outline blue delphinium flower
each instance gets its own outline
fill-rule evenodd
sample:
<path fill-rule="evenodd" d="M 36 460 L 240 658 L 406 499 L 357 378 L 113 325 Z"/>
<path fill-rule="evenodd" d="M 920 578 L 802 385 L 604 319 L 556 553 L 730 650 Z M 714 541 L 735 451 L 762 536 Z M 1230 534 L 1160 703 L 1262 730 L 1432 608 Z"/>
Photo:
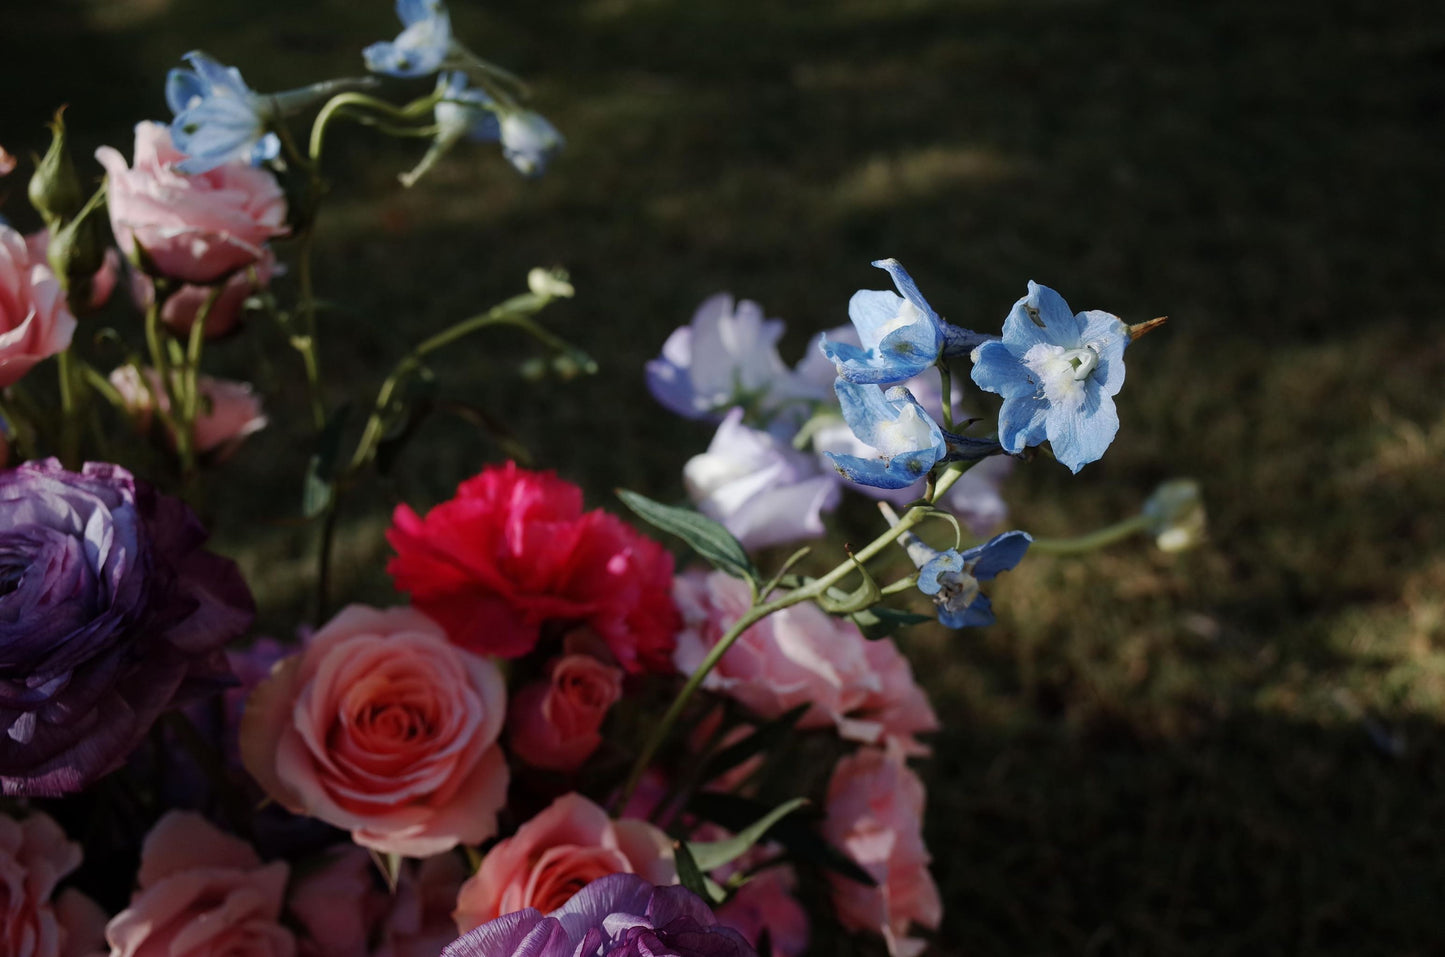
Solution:
<path fill-rule="evenodd" d="M 542 174 L 551 160 L 561 149 L 565 142 L 559 131 L 542 115 L 532 110 L 516 110 L 503 113 L 500 120 L 500 136 L 504 156 L 512 166 L 525 176 L 534 177 Z"/>
<path fill-rule="evenodd" d="M 1006 451 L 1014 453 L 1049 440 L 1056 458 L 1076 473 L 1086 464 L 1099 459 L 1117 434 L 1119 423 L 1113 398 L 1124 382 L 1123 352 L 1130 339 L 1129 329 L 1117 316 L 1096 310 L 1074 314 L 1059 294 L 1030 280 L 1027 295 L 1017 301 L 1004 323 L 1002 340 L 983 343 L 973 350 L 972 378 L 979 387 L 1004 396 L 998 424 L 999 441 Z"/>
<path fill-rule="evenodd" d="M 396 12 L 405 29 L 393 40 L 374 43 L 362 51 L 366 65 L 371 71 L 398 77 L 424 76 L 439 71 L 453 48 L 450 18 L 443 0 L 396 0 Z"/>
<path fill-rule="evenodd" d="M 854 383 L 840 377 L 834 385 L 845 419 L 857 438 L 877 451 L 877 456 L 872 458 L 829 452 L 824 452 L 839 472 L 854 482 L 884 489 L 903 488 L 917 481 L 948 454 L 948 447 L 942 430 L 904 387 L 896 386 L 885 391 L 875 385 Z"/>
<path fill-rule="evenodd" d="M 173 68 L 167 76 L 166 91 L 167 104 L 176 115 L 170 126 L 171 138 L 176 148 L 189 156 L 177 165 L 182 171 L 193 174 L 202 173 L 237 159 L 257 165 L 276 157 L 281 149 L 277 135 L 266 131 L 268 113 L 265 98 L 258 96 L 246 85 L 237 69 L 224 66 L 201 51 L 193 51 L 183 57 L 193 69 Z"/>
<path fill-rule="evenodd" d="M 910 557 L 919 568 L 918 588 L 935 602 L 940 623 L 950 628 L 977 627 L 992 624 L 995 619 L 989 598 L 981 593 L 980 583 L 991 580 L 999 573 L 1014 568 L 1022 560 L 1033 538 L 1024 531 L 1011 531 L 996 536 L 986 543 L 961 551 L 952 548 L 940 553 L 910 533 L 902 537 Z"/>
<path fill-rule="evenodd" d="M 465 138 L 475 142 L 493 142 L 500 139 L 500 126 L 497 116 L 497 105 L 494 99 L 482 90 L 468 87 L 466 74 L 457 71 L 441 74 L 438 81 L 438 91 L 445 97 L 433 108 L 440 138 L 456 139 Z"/>

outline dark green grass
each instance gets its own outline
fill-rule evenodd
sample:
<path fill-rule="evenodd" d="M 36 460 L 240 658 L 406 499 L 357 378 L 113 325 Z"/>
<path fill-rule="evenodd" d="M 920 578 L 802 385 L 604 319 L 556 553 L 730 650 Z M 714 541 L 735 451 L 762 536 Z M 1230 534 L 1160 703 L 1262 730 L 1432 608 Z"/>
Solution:
<path fill-rule="evenodd" d="M 1445 702 L 1445 350 L 1439 308 L 1445 252 L 1445 17 L 1432 2 L 928 2 L 657 1 L 456 3 L 457 28 L 478 49 L 535 80 L 538 105 L 569 135 L 569 150 L 545 180 L 522 183 L 486 148 L 459 151 L 409 194 L 392 181 L 415 155 L 360 133 L 337 137 L 334 204 L 322 220 L 318 282 L 341 308 L 324 319 L 332 401 L 368 394 L 403 345 L 518 290 L 528 266 L 560 262 L 572 270 L 580 295 L 547 318 L 602 362 L 598 378 L 535 389 L 513 374 L 527 346 L 503 335 L 460 348 L 438 365 L 448 395 L 506 417 L 543 463 L 585 484 L 595 505 L 621 484 L 667 499 L 680 494 L 679 467 L 709 436 L 658 411 L 643 390 L 640 365 L 705 295 L 725 287 L 790 320 L 790 359 L 814 330 L 843 322 L 853 289 L 886 284 L 868 260 L 896 255 L 951 320 L 993 330 L 1030 277 L 1058 288 L 1076 308 L 1107 308 L 1133 321 L 1168 313 L 1170 326 L 1131 348 L 1119 441 L 1077 479 L 1044 459 L 1019 469 L 1009 488 L 1014 524 L 1051 536 L 1083 531 L 1128 514 L 1161 478 L 1191 474 L 1203 482 L 1212 518 L 1209 546 L 1171 559 L 1132 543 L 1088 559 L 1035 558 L 997 584 L 1000 624 L 984 632 L 906 637 L 946 724 L 930 764 L 930 842 L 948 910 L 937 951 L 949 954 L 1430 954 L 1445 951 L 1439 904 L 1445 869 L 1440 760 Z M 39 143 L 38 125 L 56 99 L 67 99 L 83 146 L 125 141 L 131 120 L 163 114 L 162 72 L 184 50 L 204 46 L 264 90 L 356 70 L 360 46 L 395 32 L 386 1 L 255 4 L 238 0 L 96 0 L 90 4 L 30 3 L 10 28 L 35 39 L 7 53 L 3 140 L 12 150 Z M 306 532 L 257 520 L 296 496 L 304 429 L 260 434 L 229 467 L 215 520 L 268 602 L 267 627 L 286 630 L 305 610 Z M 430 504 L 497 450 L 471 429 L 439 421 L 423 430 L 424 456 L 348 509 L 338 569 L 350 596 L 387 602 L 381 535 L 390 501 Z M 297 366 L 282 353 L 257 375 L 275 408 L 298 413 Z M 224 368 L 250 369 L 256 346 L 244 338 L 217 348 Z"/>

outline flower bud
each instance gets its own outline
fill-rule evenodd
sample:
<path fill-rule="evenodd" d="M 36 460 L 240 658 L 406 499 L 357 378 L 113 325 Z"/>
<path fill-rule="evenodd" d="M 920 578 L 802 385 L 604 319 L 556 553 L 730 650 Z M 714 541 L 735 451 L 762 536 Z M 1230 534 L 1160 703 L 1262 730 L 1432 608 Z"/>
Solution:
<path fill-rule="evenodd" d="M 47 251 L 48 263 L 65 290 L 72 312 L 77 315 L 90 311 L 93 300 L 99 298 L 102 303 L 108 294 L 97 297 L 95 287 L 97 275 L 105 265 L 108 247 L 105 229 L 100 218 L 93 214 L 93 209 L 87 209 L 83 214 L 71 220 L 60 228 L 52 230 Z"/>
<path fill-rule="evenodd" d="M 1197 545 L 1204 539 L 1206 531 L 1206 514 L 1198 481 L 1190 479 L 1174 479 L 1161 484 L 1145 503 L 1141 511 L 1150 523 L 1147 531 L 1155 537 L 1156 544 L 1162 551 L 1171 552 L 1183 551 Z"/>
<path fill-rule="evenodd" d="M 529 290 L 536 295 L 552 298 L 569 298 L 575 295 L 575 289 L 568 280 L 568 275 L 565 270 L 557 269 L 550 270 L 537 267 L 529 271 L 527 278 Z"/>
<path fill-rule="evenodd" d="M 28 195 L 31 203 L 53 232 L 58 232 L 60 226 L 76 215 L 84 205 L 85 199 L 74 165 L 68 153 L 62 109 L 58 110 L 51 125 L 52 143 L 44 157 L 37 162 L 35 172 L 29 182 Z"/>

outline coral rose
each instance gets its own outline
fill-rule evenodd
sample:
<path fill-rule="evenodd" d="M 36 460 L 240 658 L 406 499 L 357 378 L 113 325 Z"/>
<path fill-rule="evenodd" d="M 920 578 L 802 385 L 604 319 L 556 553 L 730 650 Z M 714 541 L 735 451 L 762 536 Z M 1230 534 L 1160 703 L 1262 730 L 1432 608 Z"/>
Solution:
<path fill-rule="evenodd" d="M 312 637 L 303 651 L 283 661 L 249 698 L 241 729 L 241 755 L 246 767 L 268 793 L 287 808 L 350 830 L 356 843 L 382 852 L 421 857 L 442 853 L 461 843 L 477 843 L 496 833 L 496 813 L 505 801 L 508 773 L 497 739 L 506 710 L 505 685 L 493 662 L 452 646 L 436 623 L 411 608 L 380 610 L 355 604 L 344 609 Z"/>
<path fill-rule="evenodd" d="M 52 899 L 57 883 L 81 864 L 81 846 L 68 840 L 59 826 L 44 813 L 33 812 L 20 821 L 0 815 L 0 952 L 9 957 L 79 957 L 102 950 L 106 917 L 93 901 L 76 891 L 68 889 Z"/>
<path fill-rule="evenodd" d="M 43 258 L 33 262 L 23 236 L 8 226 L 0 224 L 0 389 L 12 385 L 43 359 L 62 351 L 69 345 L 77 323 L 67 306 L 64 292 Z"/>
<path fill-rule="evenodd" d="M 228 162 L 206 172 L 188 175 L 176 167 L 187 156 L 173 146 L 168 128 L 154 122 L 137 124 L 133 165 L 128 167 L 122 155 L 111 146 L 98 149 L 95 156 L 107 172 L 107 202 L 113 231 L 121 248 L 133 261 L 142 262 L 162 276 L 190 283 L 212 283 L 260 259 L 265 241 L 287 233 L 285 197 L 272 174 L 239 161 Z"/>
<path fill-rule="evenodd" d="M 508 739 L 512 753 L 531 766 L 561 771 L 573 771 L 582 765 L 601 743 L 600 727 L 609 709 L 621 698 L 623 671 L 585 653 L 570 653 L 550 664 L 549 679 L 527 685 L 514 696 L 509 712 Z"/>
<path fill-rule="evenodd" d="M 590 882 L 605 875 L 623 873 L 638 874 L 652 884 L 669 884 L 677 882 L 671 840 L 653 825 L 637 820 L 611 820 L 601 806 L 574 792 L 561 797 L 489 851 L 475 874 L 460 888 L 454 916 L 462 934 L 501 915 L 529 907 L 546 913 L 561 907 Z"/>
<path fill-rule="evenodd" d="M 829 874 L 833 900 L 841 925 L 849 929 L 880 931 L 893 957 L 916 957 L 926 946 L 924 941 L 906 936 L 912 923 L 936 929 L 943 915 L 938 891 L 928 870 L 929 858 L 921 833 L 925 798 L 923 782 L 905 765 L 901 751 L 896 746 L 888 749 L 864 748 L 839 762 L 829 783 L 822 835 L 847 853 L 874 878 L 878 885 L 872 888 L 838 875 Z"/>
<path fill-rule="evenodd" d="M 489 467 L 460 485 L 455 498 L 438 505 L 422 519 L 407 505 L 397 507 L 387 538 L 397 553 L 387 567 L 398 589 L 408 593 L 414 605 L 440 622 L 455 643 L 476 651 L 510 658 L 529 653 L 538 642 L 542 625 L 573 626 L 583 623 L 603 639 L 624 670 L 672 671 L 671 656 L 678 615 L 671 599 L 672 558 L 663 548 L 600 509 L 583 515 L 581 490 L 551 473 L 526 471 L 511 463 Z"/>
<path fill-rule="evenodd" d="M 283 860 L 264 865 L 249 845 L 220 831 L 195 812 L 171 811 L 161 818 L 144 841 L 137 889 L 128 908 L 111 920 L 106 930 L 112 957 L 203 957 L 222 954 L 243 954 L 249 957 L 292 957 L 296 950 L 293 934 L 279 923 L 289 867 Z"/>

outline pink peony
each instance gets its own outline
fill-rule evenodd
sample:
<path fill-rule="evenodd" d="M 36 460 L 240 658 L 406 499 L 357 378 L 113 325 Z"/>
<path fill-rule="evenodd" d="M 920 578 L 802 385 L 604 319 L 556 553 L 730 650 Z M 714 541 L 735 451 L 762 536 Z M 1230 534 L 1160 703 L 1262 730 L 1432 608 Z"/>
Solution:
<path fill-rule="evenodd" d="M 215 453 L 218 460 L 231 455 L 244 439 L 268 425 L 268 420 L 261 410 L 260 399 L 249 384 L 198 376 L 197 381 L 200 401 L 193 429 L 195 448 L 199 453 Z M 109 380 L 123 399 L 128 410 L 142 430 L 149 430 L 154 395 L 163 410 L 170 411 L 170 401 L 163 389 L 159 374 L 147 367 L 144 371 L 150 387 L 143 383 L 134 366 L 120 366 L 111 372 Z"/>
<path fill-rule="evenodd" d="M 602 808 L 579 794 L 571 793 L 558 798 L 553 804 L 520 827 L 515 835 L 496 844 L 487 854 L 476 873 L 459 890 L 454 917 L 462 934 L 499 916 L 530 907 L 545 913 L 558 909 L 595 878 L 617 873 L 635 873 L 656 885 L 677 883 L 671 840 L 658 829 L 641 820 L 611 820 Z"/>
<path fill-rule="evenodd" d="M 755 876 L 742 886 L 731 899 L 717 909 L 719 922 L 738 930 L 745 938 L 756 945 L 763 931 L 767 931 L 771 944 L 771 953 L 760 952 L 760 957 L 799 957 L 807 950 L 809 939 L 809 925 L 807 912 L 793 895 L 795 877 L 790 867 L 771 867 Z"/>
<path fill-rule="evenodd" d="M 623 671 L 586 653 L 569 653 L 551 663 L 547 680 L 532 683 L 522 688 L 514 697 L 509 710 L 508 739 L 512 753 L 531 766 L 561 771 L 574 771 L 586 761 L 601 743 L 600 727 L 608 711 L 621 697 Z"/>
<path fill-rule="evenodd" d="M 300 957 L 434 957 L 457 936 L 451 912 L 465 874 L 464 864 L 454 855 L 440 855 L 415 864 L 403 864 L 394 895 L 380 885 L 374 863 L 367 852 L 353 845 L 337 849 L 324 864 L 305 873 L 293 883 L 288 908 L 305 932 L 300 943 Z"/>
<path fill-rule="evenodd" d="M 8 226 L 0 225 L 0 389 L 14 384 L 39 362 L 66 349 L 69 345 L 77 323 L 67 306 L 62 288 L 44 260 L 33 262 L 23 236 Z"/>
<path fill-rule="evenodd" d="M 352 604 L 311 637 L 303 651 L 283 661 L 251 695 L 241 725 L 242 762 L 270 796 L 288 808 L 350 830 L 356 843 L 382 852 L 422 857 L 445 852 L 459 843 L 477 843 L 496 833 L 496 814 L 505 801 L 509 773 L 497 741 L 506 709 L 505 684 L 493 662 L 454 647 L 435 623 L 410 607 L 382 610 Z"/>
<path fill-rule="evenodd" d="M 106 916 L 93 901 L 73 889 L 54 896 L 56 884 L 80 864 L 82 857 L 81 846 L 68 840 L 59 826 L 44 813 L 32 812 L 21 821 L 0 815 L 0 952 L 9 957 L 80 957 L 103 950 Z"/>
<path fill-rule="evenodd" d="M 121 153 L 110 147 L 100 147 L 95 156 L 107 171 L 109 211 L 114 234 L 123 251 L 134 261 L 147 262 L 160 275 L 187 283 L 212 283 L 260 259 L 265 241 L 287 233 L 285 197 L 272 174 L 236 160 L 199 174 L 184 174 L 175 165 L 186 157 L 173 146 L 168 129 L 159 123 L 145 122 L 136 125 L 134 165 L 128 167 Z"/>
<path fill-rule="evenodd" d="M 121 267 L 120 257 L 114 248 L 107 248 L 101 267 L 93 276 L 91 282 L 91 293 L 88 304 L 90 310 L 98 309 L 108 301 L 119 279 Z M 46 227 L 24 237 L 32 263 L 48 264 L 50 233 Z"/>
<path fill-rule="evenodd" d="M 888 749 L 864 748 L 839 762 L 829 782 L 823 836 L 846 852 L 878 882 L 875 888 L 830 873 L 833 901 L 840 923 L 850 930 L 880 930 L 893 957 L 916 957 L 926 946 L 924 941 L 906 936 L 912 923 L 935 929 L 942 919 L 942 903 L 928 868 L 930 858 L 922 839 L 922 819 L 925 798 L 923 782 L 907 767 L 897 746 Z"/>
<path fill-rule="evenodd" d="M 253 265 L 232 274 L 205 316 L 205 337 L 209 339 L 224 336 L 235 328 L 240 321 L 244 304 L 247 298 L 267 288 L 278 269 L 274 253 L 267 246 Z M 188 336 L 192 325 L 213 290 L 211 286 L 186 284 L 172 292 L 161 307 L 160 321 L 177 336 Z M 131 291 L 137 306 L 143 311 L 149 310 L 154 300 L 154 281 L 137 270 L 132 274 Z"/>
<path fill-rule="evenodd" d="M 137 890 L 128 908 L 111 920 L 106 929 L 112 957 L 211 957 L 222 953 L 250 957 L 292 957 L 297 947 L 292 933 L 279 922 L 289 867 L 283 860 L 264 865 L 249 845 L 222 832 L 194 812 L 171 811 L 161 818 L 143 843 Z"/>
<path fill-rule="evenodd" d="M 671 671 L 671 656 L 678 617 L 670 595 L 673 564 L 670 555 L 658 544 L 601 509 L 583 514 L 581 490 L 551 473 L 526 471 L 511 463 L 489 467 L 459 486 L 456 497 L 437 506 L 422 519 L 407 505 L 397 507 L 387 538 L 397 554 L 387 566 L 397 588 L 409 594 L 414 605 L 440 622 L 455 643 L 475 651 L 510 658 L 527 654 L 538 644 L 543 624 L 568 627 L 585 624 L 602 639 L 626 671 Z"/>
<path fill-rule="evenodd" d="M 913 681 L 910 667 L 888 638 L 869 643 L 853 623 L 830 616 L 811 603 L 789 606 L 752 626 L 740 636 L 704 681 L 703 687 L 736 699 L 764 721 L 774 719 L 804 702 L 812 705 L 799 722 L 800 728 L 816 728 L 834 724 L 845 739 L 874 744 L 896 737 L 910 754 L 927 751 L 912 735 L 937 729 L 937 722 L 924 693 Z M 721 572 L 690 572 L 676 578 L 674 596 L 685 620 L 678 637 L 675 661 L 681 672 L 691 675 L 729 627 L 749 609 L 751 597 L 746 584 Z"/>

